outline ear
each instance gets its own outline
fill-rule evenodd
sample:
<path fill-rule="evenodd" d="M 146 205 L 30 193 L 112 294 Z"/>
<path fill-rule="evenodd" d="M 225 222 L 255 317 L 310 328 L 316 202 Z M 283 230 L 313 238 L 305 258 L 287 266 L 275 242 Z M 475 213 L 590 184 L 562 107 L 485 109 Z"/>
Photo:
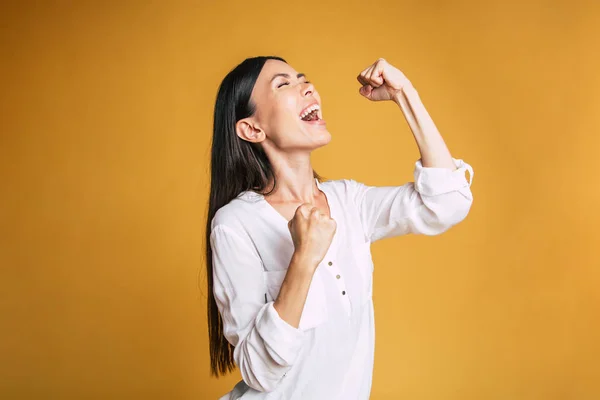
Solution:
<path fill-rule="evenodd" d="M 250 118 L 240 119 L 236 124 L 236 133 L 240 138 L 249 142 L 256 143 L 262 142 L 265 138 L 265 134 L 263 130 L 257 125 L 255 121 Z"/>

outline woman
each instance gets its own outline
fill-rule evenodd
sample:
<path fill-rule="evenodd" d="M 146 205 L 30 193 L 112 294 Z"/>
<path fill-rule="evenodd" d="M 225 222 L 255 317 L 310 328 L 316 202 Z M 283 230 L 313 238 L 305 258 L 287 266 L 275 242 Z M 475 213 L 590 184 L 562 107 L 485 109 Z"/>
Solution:
<path fill-rule="evenodd" d="M 473 172 L 468 164 L 452 157 L 414 88 L 404 74 L 381 58 L 359 74 L 360 94 L 371 101 L 395 101 L 406 117 L 421 153 L 421 159 L 415 163 L 414 182 L 394 187 L 373 187 L 347 179 L 323 182 L 311 166 L 310 153 L 332 139 L 323 118 L 320 97 L 312 84 L 282 59 L 277 57 L 248 58 L 228 74 L 220 86 L 215 106 L 211 169 L 211 191 L 206 235 L 209 297 L 208 309 L 212 373 L 218 375 L 231 371 L 237 364 L 243 378 L 223 399 L 368 399 L 371 387 L 374 347 L 371 243 L 380 239 L 412 233 L 430 235 L 440 234 L 465 218 L 472 204 L 471 184 Z M 471 173 L 468 181 L 464 175 L 467 169 Z"/>

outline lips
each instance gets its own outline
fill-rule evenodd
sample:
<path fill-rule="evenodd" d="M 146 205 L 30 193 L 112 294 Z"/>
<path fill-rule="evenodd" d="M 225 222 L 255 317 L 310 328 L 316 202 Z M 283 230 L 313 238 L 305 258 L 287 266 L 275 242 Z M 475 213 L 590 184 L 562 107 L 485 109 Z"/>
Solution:
<path fill-rule="evenodd" d="M 312 125 L 322 125 L 322 126 L 326 125 L 326 121 L 320 118 L 315 120 L 309 121 L 301 121 L 304 123 Z"/>

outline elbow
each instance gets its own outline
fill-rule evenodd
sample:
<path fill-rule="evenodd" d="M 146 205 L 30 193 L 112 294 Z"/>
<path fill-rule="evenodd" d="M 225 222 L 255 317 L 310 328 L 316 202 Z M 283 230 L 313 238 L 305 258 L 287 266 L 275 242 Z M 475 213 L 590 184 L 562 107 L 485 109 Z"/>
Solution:
<path fill-rule="evenodd" d="M 464 199 L 464 201 L 457 202 L 453 202 L 449 204 L 440 204 L 430 205 L 422 215 L 422 227 L 418 230 L 423 234 L 432 236 L 441 234 L 447 231 L 451 228 L 464 220 L 467 216 L 471 208 L 472 200 Z"/>
<path fill-rule="evenodd" d="M 251 343 L 245 342 L 240 350 L 243 350 L 240 355 L 237 361 L 242 378 L 249 387 L 260 392 L 271 392 L 275 390 L 292 365 L 282 365 L 278 363 L 265 351 L 255 347 Z"/>
<path fill-rule="evenodd" d="M 254 371 L 249 368 L 240 368 L 241 375 L 245 383 L 251 388 L 257 391 L 266 393 L 274 391 L 278 386 L 281 380 L 285 376 L 285 372 L 280 374 L 274 371 L 264 370 L 266 371 Z"/>
<path fill-rule="evenodd" d="M 441 229 L 441 233 L 447 231 L 447 230 L 465 220 L 470 211 L 472 201 L 463 201 L 463 202 L 449 206 L 444 207 L 441 209 L 433 213 L 434 215 L 435 224 Z"/>
<path fill-rule="evenodd" d="M 264 377 L 259 377 L 255 375 L 250 371 L 245 373 L 241 369 L 241 374 L 244 381 L 249 387 L 259 392 L 267 393 L 273 391 L 276 387 L 276 383 L 268 379 L 264 379 Z"/>
<path fill-rule="evenodd" d="M 254 382 L 253 384 L 249 384 L 247 381 L 248 386 L 255 390 L 259 392 L 268 393 L 274 391 L 277 386 L 278 382 L 279 381 L 266 380 L 265 381 L 259 382 Z"/>
<path fill-rule="evenodd" d="M 286 374 L 292 367 L 298 355 L 303 344 L 303 333 L 291 327 L 279 319 L 278 315 L 271 302 L 264 307 L 256 318 L 256 325 L 241 342 L 237 343 L 234 352 L 234 358 L 240 370 L 244 382 L 250 387 L 260 392 L 270 392 L 276 389 Z"/>

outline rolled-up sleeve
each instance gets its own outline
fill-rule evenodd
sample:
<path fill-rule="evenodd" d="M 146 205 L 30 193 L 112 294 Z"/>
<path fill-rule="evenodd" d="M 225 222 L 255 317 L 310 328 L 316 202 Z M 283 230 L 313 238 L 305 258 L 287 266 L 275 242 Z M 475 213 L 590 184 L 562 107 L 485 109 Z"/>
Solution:
<path fill-rule="evenodd" d="M 473 201 L 473 196 L 470 189 L 474 173 L 472 167 L 461 159 L 452 158 L 457 168 L 453 171 L 447 168 L 429 167 L 423 167 L 420 159 L 415 163 L 414 176 L 414 182 L 410 182 L 400 186 L 388 186 L 384 187 L 368 186 L 359 182 L 351 181 L 354 186 L 353 195 L 367 239 L 372 242 L 380 239 L 407 234 L 414 234 L 435 235 L 443 233 L 466 218 Z M 469 171 L 469 179 L 466 178 L 466 171 Z"/>
<path fill-rule="evenodd" d="M 213 257 L 213 294 L 223 321 L 223 330 L 226 338 L 234 347 L 234 359 L 246 384 L 256 390 L 265 392 L 273 390 L 284 375 L 292 366 L 301 349 L 304 333 L 281 319 L 272 302 L 266 302 L 265 294 L 266 290 L 261 259 L 253 247 L 232 229 L 224 225 L 216 225 L 212 230 L 210 239 Z"/>

